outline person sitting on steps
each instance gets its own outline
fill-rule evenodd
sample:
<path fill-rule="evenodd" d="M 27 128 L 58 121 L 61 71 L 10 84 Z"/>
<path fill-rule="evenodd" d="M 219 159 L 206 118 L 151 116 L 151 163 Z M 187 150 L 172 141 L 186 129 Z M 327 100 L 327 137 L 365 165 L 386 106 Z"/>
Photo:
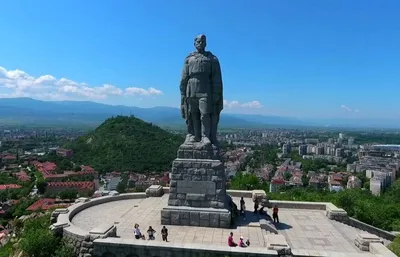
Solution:
<path fill-rule="evenodd" d="M 149 240 L 154 240 L 155 238 L 154 233 L 156 232 L 150 225 L 147 231 L 149 238 Z"/>
<path fill-rule="evenodd" d="M 136 223 L 134 226 L 134 235 L 136 239 L 143 239 L 144 241 L 145 237 L 145 236 L 141 234 L 141 232 L 139 228 L 139 224 Z"/>
<path fill-rule="evenodd" d="M 238 245 L 234 242 L 233 237 L 233 232 L 230 232 L 230 236 L 228 238 L 228 246 L 232 247 L 236 247 Z"/>

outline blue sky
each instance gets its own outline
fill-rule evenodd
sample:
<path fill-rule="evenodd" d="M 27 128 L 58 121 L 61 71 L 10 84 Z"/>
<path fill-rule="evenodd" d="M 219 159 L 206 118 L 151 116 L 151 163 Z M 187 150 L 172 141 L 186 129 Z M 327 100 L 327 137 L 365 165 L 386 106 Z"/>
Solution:
<path fill-rule="evenodd" d="M 201 32 L 208 36 L 208 49 L 219 57 L 222 67 L 227 112 L 269 114 L 303 117 L 374 118 L 400 118 L 400 8 L 400 0 L 379 1 L 365 0 L 335 0 L 269 1 L 263 0 L 243 1 L 211 0 L 195 1 L 173 0 L 133 0 L 95 1 L 13 0 L 0 3 L 0 23 L 2 27 L 2 36 L 0 42 L 0 97 L 13 97 L 26 96 L 48 100 L 91 100 L 105 103 L 131 105 L 143 107 L 158 106 L 179 106 L 179 80 L 184 57 L 193 50 L 193 38 Z"/>

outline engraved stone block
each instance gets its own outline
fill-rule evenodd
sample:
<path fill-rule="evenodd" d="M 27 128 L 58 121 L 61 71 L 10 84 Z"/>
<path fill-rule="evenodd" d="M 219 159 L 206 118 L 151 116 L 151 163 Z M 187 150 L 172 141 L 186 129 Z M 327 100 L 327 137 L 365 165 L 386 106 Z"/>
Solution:
<path fill-rule="evenodd" d="M 178 193 L 177 195 L 177 199 L 181 200 L 185 200 L 186 198 L 186 194 L 182 193 Z"/>
<path fill-rule="evenodd" d="M 182 205 L 182 204 L 181 200 L 177 199 L 171 199 L 171 197 L 168 201 L 168 205 L 174 206 L 178 206 Z"/>
<path fill-rule="evenodd" d="M 210 214 L 211 213 L 205 212 L 200 212 L 199 217 L 200 215 L 200 220 L 209 220 Z"/>
<path fill-rule="evenodd" d="M 210 219 L 210 226 L 213 227 L 219 227 L 219 221 L 220 215 L 217 213 L 210 213 L 209 217 Z"/>
<path fill-rule="evenodd" d="M 198 226 L 200 225 L 199 212 L 190 212 L 190 225 L 193 226 Z"/>
<path fill-rule="evenodd" d="M 171 212 L 168 210 L 161 210 L 161 217 L 164 218 L 168 218 L 168 220 L 171 216 Z"/>
<path fill-rule="evenodd" d="M 171 225 L 180 225 L 180 213 L 176 211 L 171 211 L 170 216 L 171 221 Z"/>
<path fill-rule="evenodd" d="M 181 180 L 182 178 L 182 174 L 171 174 L 171 180 Z"/>
<path fill-rule="evenodd" d="M 206 200 L 206 195 L 204 194 L 197 194 L 193 193 L 189 193 L 186 195 L 186 199 L 189 200 L 198 201 L 202 201 Z"/>

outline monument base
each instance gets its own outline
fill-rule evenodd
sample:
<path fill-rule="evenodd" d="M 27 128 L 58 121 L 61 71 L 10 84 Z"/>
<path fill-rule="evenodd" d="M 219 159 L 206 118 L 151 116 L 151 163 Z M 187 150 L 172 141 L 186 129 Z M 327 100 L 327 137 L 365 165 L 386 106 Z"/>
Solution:
<path fill-rule="evenodd" d="M 229 228 L 231 224 L 231 217 L 232 199 L 226 193 L 226 178 L 224 164 L 221 162 L 218 148 L 209 144 L 204 144 L 200 142 L 196 142 L 188 143 L 186 142 L 180 146 L 178 153 L 178 158 L 173 161 L 170 177 L 170 184 L 168 204 L 161 212 L 161 223 L 164 225 L 177 225 L 206 227 L 225 228 Z"/>
<path fill-rule="evenodd" d="M 164 208 L 161 212 L 161 225 L 171 225 L 194 226 L 206 227 L 223 228 L 230 228 L 231 224 L 231 212 L 226 209 L 202 208 L 189 207 L 183 206 L 169 206 Z"/>
<path fill-rule="evenodd" d="M 169 199 L 168 206 L 181 206 L 199 208 L 229 209 L 229 200 L 226 193 L 226 183 L 224 165 L 220 160 L 200 159 L 180 159 L 178 158 L 173 161 L 171 175 Z"/>
<path fill-rule="evenodd" d="M 216 146 L 210 144 L 206 145 L 200 142 L 194 142 L 188 143 L 186 142 L 180 146 L 177 153 L 177 157 L 180 159 L 201 159 L 218 160 L 220 159 L 220 155 L 219 148 Z"/>

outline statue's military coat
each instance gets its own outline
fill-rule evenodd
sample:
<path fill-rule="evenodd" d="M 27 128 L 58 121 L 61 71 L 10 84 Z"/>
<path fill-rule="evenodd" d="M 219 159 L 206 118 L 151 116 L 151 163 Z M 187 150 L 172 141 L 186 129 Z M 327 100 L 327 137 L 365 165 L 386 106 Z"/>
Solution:
<path fill-rule="evenodd" d="M 189 117 L 188 112 L 193 112 L 200 111 L 201 114 L 219 115 L 223 108 L 223 88 L 221 70 L 219 60 L 211 52 L 207 51 L 203 53 L 194 52 L 190 54 L 185 58 L 180 85 L 181 96 L 183 101 L 182 103 L 186 113 L 186 119 Z M 200 102 L 196 106 L 190 99 L 193 99 Z"/>

